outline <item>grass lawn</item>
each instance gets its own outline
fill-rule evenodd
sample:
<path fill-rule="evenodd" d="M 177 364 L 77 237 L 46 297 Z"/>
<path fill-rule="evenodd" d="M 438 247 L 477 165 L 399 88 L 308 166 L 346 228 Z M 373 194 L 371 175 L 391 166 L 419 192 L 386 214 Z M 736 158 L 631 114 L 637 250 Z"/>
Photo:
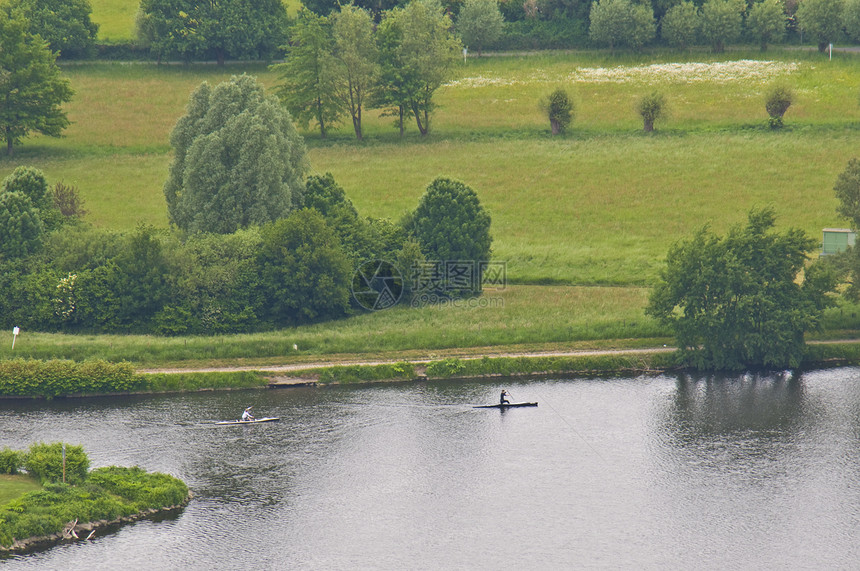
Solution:
<path fill-rule="evenodd" d="M 4 505 L 13 500 L 28 492 L 37 490 L 41 488 L 40 484 L 28 476 L 24 475 L 0 475 L 0 505 Z"/>

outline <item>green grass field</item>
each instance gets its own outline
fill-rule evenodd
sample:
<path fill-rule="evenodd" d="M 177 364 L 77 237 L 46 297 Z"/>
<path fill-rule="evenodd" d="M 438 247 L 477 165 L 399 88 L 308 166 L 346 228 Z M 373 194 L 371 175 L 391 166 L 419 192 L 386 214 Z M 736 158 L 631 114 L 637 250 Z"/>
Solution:
<path fill-rule="evenodd" d="M 778 51 L 770 53 L 732 52 L 719 58 L 705 53 L 610 56 L 604 53 L 542 54 L 534 56 L 472 58 L 456 67 L 454 80 L 438 91 L 432 134 L 423 140 L 412 125 L 401 141 L 390 120 L 371 110 L 365 113 L 366 142 L 357 143 L 346 124 L 323 142 L 313 130 L 305 132 L 313 173 L 332 172 L 364 216 L 397 218 L 415 206 L 428 183 L 438 176 L 456 177 L 474 188 L 493 217 L 494 258 L 508 263 L 509 296 L 504 311 L 410 310 L 360 316 L 340 323 L 285 333 L 320 351 L 366 351 L 378 346 L 396 348 L 568 341 L 587 338 L 609 339 L 589 316 L 590 307 L 602 307 L 602 323 L 637 322 L 642 328 L 629 336 L 662 335 L 642 315 L 649 285 L 654 283 L 668 246 L 708 223 L 718 232 L 743 221 L 750 207 L 773 205 L 781 227 L 796 226 L 819 238 L 822 228 L 847 225 L 836 215 L 833 183 L 850 158 L 860 154 L 860 57 L 835 52 L 832 62 L 814 52 Z M 77 93 L 67 110 L 73 123 L 62 139 L 30 137 L 13 158 L 0 158 L 0 177 L 22 164 L 43 168 L 51 181 L 61 180 L 79 186 L 93 225 L 125 230 L 139 223 L 167 226 L 166 208 L 161 189 L 170 160 L 169 134 L 193 90 L 201 81 L 217 82 L 237 73 L 250 72 L 271 88 L 278 78 L 261 65 L 236 67 L 92 63 L 65 68 Z M 553 139 L 537 101 L 560 84 L 574 92 L 578 110 L 569 134 Z M 787 112 L 783 131 L 768 130 L 763 100 L 768 87 L 778 81 L 796 89 L 796 102 Z M 644 134 L 633 107 L 637 98 L 654 89 L 665 93 L 671 113 L 652 135 Z M 524 284 L 621 287 L 534 288 Z M 583 300 L 567 306 L 562 291 Z"/>
<path fill-rule="evenodd" d="M 40 484 L 28 476 L 24 475 L 0 475 L 0 506 L 4 505 L 28 492 L 37 490 L 41 488 Z"/>

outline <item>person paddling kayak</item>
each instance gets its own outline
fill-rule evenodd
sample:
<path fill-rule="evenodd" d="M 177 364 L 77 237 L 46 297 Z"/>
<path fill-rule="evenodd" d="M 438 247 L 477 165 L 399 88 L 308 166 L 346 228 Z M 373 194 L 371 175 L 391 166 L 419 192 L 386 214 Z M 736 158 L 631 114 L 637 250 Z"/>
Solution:
<path fill-rule="evenodd" d="M 507 399 L 508 394 L 506 390 L 502 389 L 500 396 L 500 404 L 510 404 L 510 403 Z"/>
<path fill-rule="evenodd" d="M 246 422 L 249 421 L 255 420 L 255 418 L 250 412 L 253 407 L 247 407 L 244 411 L 242 415 L 241 420 Z"/>

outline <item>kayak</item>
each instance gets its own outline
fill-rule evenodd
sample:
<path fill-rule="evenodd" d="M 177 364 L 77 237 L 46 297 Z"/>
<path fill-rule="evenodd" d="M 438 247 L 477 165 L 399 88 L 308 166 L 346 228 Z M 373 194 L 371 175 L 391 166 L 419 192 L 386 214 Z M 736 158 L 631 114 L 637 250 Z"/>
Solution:
<path fill-rule="evenodd" d="M 257 423 L 278 421 L 281 419 L 278 417 L 265 417 L 267 418 L 262 418 L 244 421 L 242 420 L 221 421 L 214 424 L 218 425 L 238 425 L 253 424 Z"/>
<path fill-rule="evenodd" d="M 534 407 L 538 406 L 538 402 L 525 402 L 521 403 L 498 404 L 490 405 L 481 405 L 475 406 L 472 408 L 497 408 L 501 409 L 517 407 Z"/>

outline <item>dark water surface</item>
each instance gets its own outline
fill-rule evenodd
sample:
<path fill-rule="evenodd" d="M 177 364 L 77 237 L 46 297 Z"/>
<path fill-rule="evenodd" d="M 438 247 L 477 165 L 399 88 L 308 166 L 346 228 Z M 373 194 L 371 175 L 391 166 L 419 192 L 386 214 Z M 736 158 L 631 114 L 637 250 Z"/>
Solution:
<path fill-rule="evenodd" d="M 539 408 L 473 410 L 470 405 L 497 401 L 499 383 L 437 383 L 205 393 L 169 396 L 0 403 L 1 445 L 23 450 L 36 441 L 83 444 L 94 466 L 133 465 L 178 476 L 189 484 L 196 497 L 178 517 L 158 522 L 142 521 L 101 537 L 1 562 L 0 567 L 12 569 L 553 569 L 582 568 L 673 569 L 857 569 L 860 560 L 860 369 L 844 368 L 797 375 L 560 380 L 506 383 L 515 400 L 540 401 Z M 235 418 L 250 404 L 260 416 L 281 416 L 281 422 L 249 426 L 213 426 L 212 421 Z"/>

